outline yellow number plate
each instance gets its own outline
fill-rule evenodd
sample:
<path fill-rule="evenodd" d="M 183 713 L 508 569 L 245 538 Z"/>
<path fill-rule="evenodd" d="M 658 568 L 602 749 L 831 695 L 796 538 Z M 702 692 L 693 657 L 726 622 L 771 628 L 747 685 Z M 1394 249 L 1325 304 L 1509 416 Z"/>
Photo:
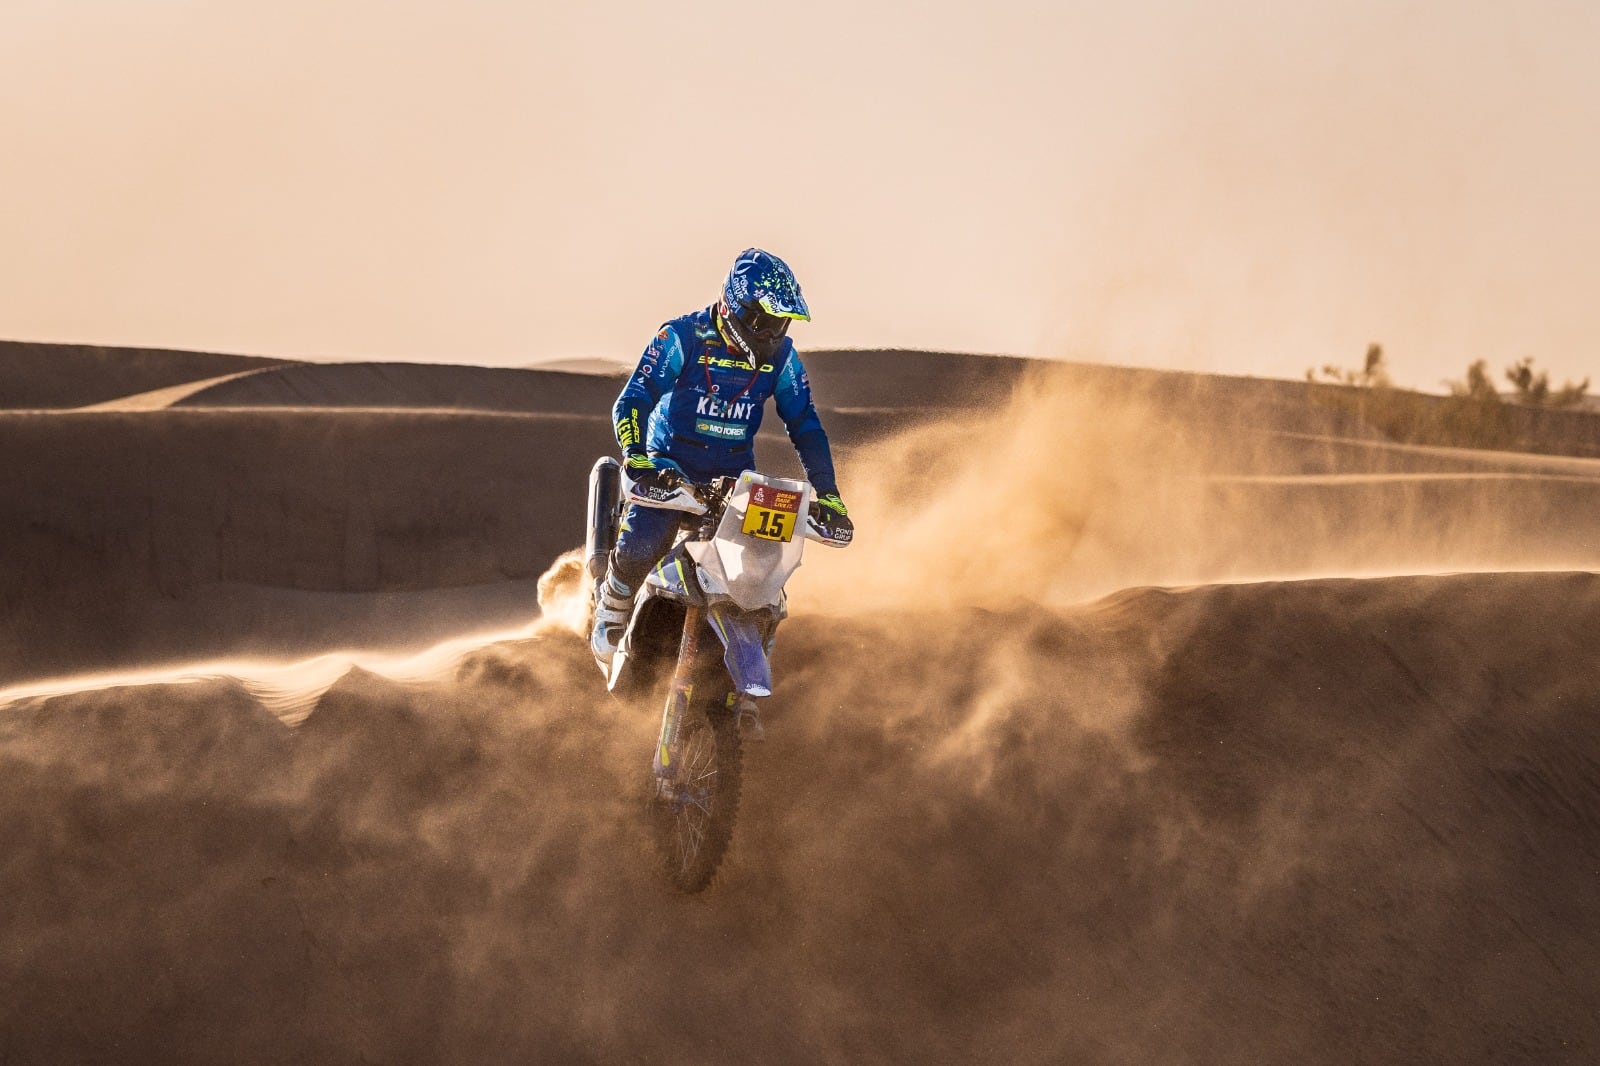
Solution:
<path fill-rule="evenodd" d="M 782 542 L 788 542 L 792 540 L 797 517 L 796 513 L 779 511 L 752 504 L 748 506 L 742 528 L 744 533 L 763 539 Z"/>
<path fill-rule="evenodd" d="M 788 543 L 793 538 L 799 510 L 801 494 L 758 484 L 752 485 L 742 528 L 743 533 L 762 539 Z"/>

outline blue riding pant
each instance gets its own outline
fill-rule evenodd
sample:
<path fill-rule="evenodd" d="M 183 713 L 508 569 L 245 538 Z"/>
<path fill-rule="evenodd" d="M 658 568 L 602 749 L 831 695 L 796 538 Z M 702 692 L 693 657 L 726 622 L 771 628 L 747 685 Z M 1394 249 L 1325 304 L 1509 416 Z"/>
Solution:
<path fill-rule="evenodd" d="M 637 592 L 650 569 L 669 549 L 675 534 L 683 521 L 698 521 L 698 517 L 681 511 L 666 510 L 632 504 L 625 511 L 612 558 L 610 571 L 613 584 L 625 587 L 615 590 L 630 595 Z"/>

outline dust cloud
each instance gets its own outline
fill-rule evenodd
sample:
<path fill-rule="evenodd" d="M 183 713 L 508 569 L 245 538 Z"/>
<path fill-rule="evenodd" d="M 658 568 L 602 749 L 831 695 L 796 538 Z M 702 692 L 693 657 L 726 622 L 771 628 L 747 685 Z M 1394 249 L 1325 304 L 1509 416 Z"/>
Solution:
<path fill-rule="evenodd" d="M 700 897 L 674 895 L 656 874 L 641 812 L 656 707 L 610 701 L 570 617 L 468 650 L 404 680 L 351 668 L 292 726 L 233 678 L 33 696 L 0 711 L 0 1047 L 7 1061 L 690 1061 L 846 1062 L 1586 1061 L 1600 1042 L 1589 984 L 1600 946 L 1592 898 L 1600 840 L 1600 677 L 1592 668 L 1600 579 L 1591 573 L 1433 572 L 1581 566 L 1592 478 L 1460 474 L 1477 459 L 1332 445 L 1272 426 L 1172 421 L 1137 396 L 1068 395 L 1037 378 L 979 422 L 939 425 L 846 455 L 842 469 L 860 543 L 845 552 L 811 551 L 777 646 L 768 743 L 750 748 L 736 840 L 716 884 Z M 1428 572 L 1361 580 L 1316 573 L 1399 570 Z"/>
<path fill-rule="evenodd" d="M 1318 437 L 1304 432 L 1295 411 L 1264 409 L 1185 415 L 1137 389 L 1086 387 L 1068 372 L 1037 368 L 1024 377 L 1009 400 L 980 415 L 946 420 L 859 450 L 846 462 L 842 481 L 861 536 L 849 552 L 819 562 L 814 552 L 794 586 L 827 610 L 968 605 L 1002 607 L 1024 599 L 1059 604 L 1080 602 L 1130 587 L 1330 576 L 1600 567 L 1600 462 L 1458 452 Z"/>

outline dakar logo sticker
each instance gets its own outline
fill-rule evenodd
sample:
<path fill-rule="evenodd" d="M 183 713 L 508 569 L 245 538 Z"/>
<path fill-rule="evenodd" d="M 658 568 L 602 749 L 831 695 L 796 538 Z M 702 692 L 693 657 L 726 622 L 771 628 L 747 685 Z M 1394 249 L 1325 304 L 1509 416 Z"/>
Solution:
<path fill-rule="evenodd" d="M 785 512 L 797 513 L 799 509 L 800 493 L 759 484 L 751 484 L 750 489 L 750 504 Z"/>

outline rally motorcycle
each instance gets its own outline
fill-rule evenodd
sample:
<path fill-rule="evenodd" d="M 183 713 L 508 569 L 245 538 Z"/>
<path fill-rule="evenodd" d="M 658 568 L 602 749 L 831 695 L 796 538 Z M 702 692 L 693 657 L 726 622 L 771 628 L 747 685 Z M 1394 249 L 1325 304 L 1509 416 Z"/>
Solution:
<path fill-rule="evenodd" d="M 805 539 L 843 548 L 852 533 L 826 523 L 807 481 L 767 476 L 751 470 L 701 486 L 679 479 L 649 496 L 638 494 L 614 458 L 602 457 L 590 473 L 585 559 L 591 617 L 628 502 L 684 512 L 684 526 L 670 551 L 652 568 L 639 592 L 627 628 L 609 665 L 597 659 L 612 694 L 628 699 L 656 692 L 666 682 L 665 704 L 648 785 L 650 822 L 669 878 L 681 891 L 696 892 L 710 884 L 731 839 L 741 782 L 741 720 L 749 733 L 761 730 L 755 701 L 772 694 L 771 649 L 778 624 L 788 615 L 784 584 L 800 565 Z"/>

